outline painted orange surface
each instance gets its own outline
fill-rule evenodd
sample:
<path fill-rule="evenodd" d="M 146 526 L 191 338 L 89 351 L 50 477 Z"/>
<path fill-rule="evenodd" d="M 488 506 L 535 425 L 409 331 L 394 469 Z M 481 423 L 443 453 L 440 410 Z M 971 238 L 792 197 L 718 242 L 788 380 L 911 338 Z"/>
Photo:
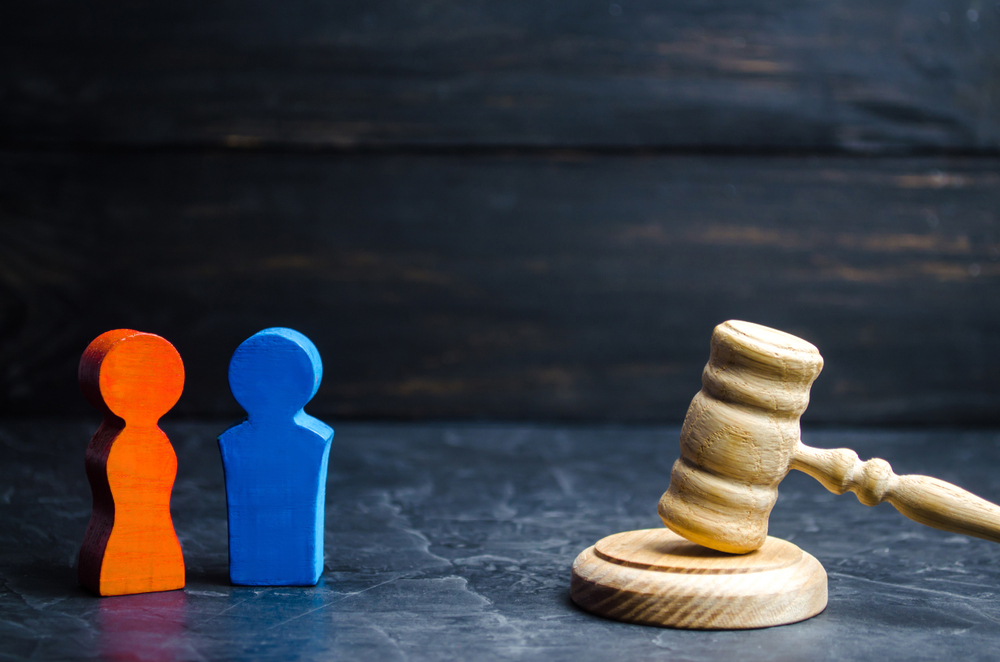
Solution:
<path fill-rule="evenodd" d="M 170 516 L 170 499 L 177 468 L 176 455 L 167 437 L 156 423 L 177 402 L 183 389 L 184 373 L 182 360 L 172 344 L 157 335 L 128 330 L 116 330 L 103 333 L 88 346 L 81 359 L 79 374 L 81 387 L 88 400 L 104 413 L 104 420 L 86 450 L 86 468 L 93 495 L 93 511 L 80 553 L 79 576 L 81 584 L 100 595 L 117 595 L 179 589 L 185 585 L 185 573 L 182 551 Z"/>

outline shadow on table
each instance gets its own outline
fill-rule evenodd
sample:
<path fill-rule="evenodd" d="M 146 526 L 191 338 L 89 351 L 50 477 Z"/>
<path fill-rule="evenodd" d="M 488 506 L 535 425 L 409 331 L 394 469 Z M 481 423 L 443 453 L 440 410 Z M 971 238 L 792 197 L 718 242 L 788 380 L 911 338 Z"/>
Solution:
<path fill-rule="evenodd" d="M 232 586 L 227 568 L 219 568 L 214 567 L 210 568 L 188 569 L 186 578 L 187 585 L 212 586 L 223 588 L 231 588 Z"/>
<path fill-rule="evenodd" d="M 91 592 L 82 587 L 79 583 L 76 566 L 57 565 L 40 562 L 28 564 L 13 566 L 3 570 L 3 577 L 7 579 L 6 584 L 10 589 L 22 595 L 29 604 L 33 601 L 43 603 L 70 598 L 95 597 Z"/>

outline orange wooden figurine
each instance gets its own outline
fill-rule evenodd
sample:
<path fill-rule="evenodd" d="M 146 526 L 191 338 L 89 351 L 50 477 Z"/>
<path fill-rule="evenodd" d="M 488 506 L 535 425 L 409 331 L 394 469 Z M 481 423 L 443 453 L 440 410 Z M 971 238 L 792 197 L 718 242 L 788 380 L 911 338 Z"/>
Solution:
<path fill-rule="evenodd" d="M 86 349 L 80 361 L 79 381 L 88 400 L 105 414 L 86 451 L 86 469 L 93 496 L 93 511 L 79 556 L 79 580 L 83 586 L 102 596 L 162 591 L 184 588 L 185 572 L 181 547 L 174 530 L 170 512 L 170 500 L 177 467 L 176 455 L 167 437 L 156 423 L 178 401 L 184 384 L 184 365 L 174 346 L 157 335 L 128 330 L 113 330 L 100 335 Z"/>

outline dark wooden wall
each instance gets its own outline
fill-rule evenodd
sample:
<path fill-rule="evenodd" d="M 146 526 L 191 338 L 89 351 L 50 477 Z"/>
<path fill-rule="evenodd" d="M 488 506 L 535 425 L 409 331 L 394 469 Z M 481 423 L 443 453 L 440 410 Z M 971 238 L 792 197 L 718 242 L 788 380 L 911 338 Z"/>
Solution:
<path fill-rule="evenodd" d="M 805 419 L 810 423 L 1000 425 L 1000 3 L 917 0 L 681 0 L 677 2 L 277 2 L 67 3 L 42 0 L 4 8 L 0 20 L 0 414 L 74 414 L 89 411 L 75 384 L 75 363 L 90 338 L 121 325 L 156 332 L 172 340 L 185 358 L 189 381 L 177 412 L 192 415 L 237 415 L 225 378 L 228 357 L 239 341 L 267 325 L 293 326 L 315 339 L 327 368 L 311 412 L 332 417 L 469 418 L 642 422 L 680 420 L 699 383 L 713 325 L 733 317 L 780 327 L 816 343 L 827 360 Z"/>

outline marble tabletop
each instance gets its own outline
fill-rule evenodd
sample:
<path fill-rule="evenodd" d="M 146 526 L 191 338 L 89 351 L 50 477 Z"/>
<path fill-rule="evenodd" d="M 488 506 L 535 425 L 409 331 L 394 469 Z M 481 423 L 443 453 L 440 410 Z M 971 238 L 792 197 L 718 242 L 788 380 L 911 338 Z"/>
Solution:
<path fill-rule="evenodd" d="M 163 422 L 180 459 L 171 508 L 187 562 L 187 587 L 182 591 L 109 598 L 95 598 L 77 585 L 74 563 L 90 512 L 90 494 L 83 468 L 83 452 L 97 421 L 0 420 L 0 659 L 65 660 L 611 660 L 624 659 L 777 661 L 782 660 L 995 660 L 1000 650 L 1000 545 L 929 529 L 905 519 L 888 505 L 865 508 L 852 495 L 834 496 L 806 476 L 792 473 L 783 483 L 771 520 L 771 534 L 792 541 L 819 559 L 829 574 L 829 607 L 819 616 L 798 624 L 752 631 L 684 631 L 615 623 L 578 610 L 569 599 L 569 569 L 576 554 L 600 538 L 619 531 L 660 526 L 655 507 L 678 453 L 678 428 L 572 427 L 496 424 L 336 424 L 327 494 L 325 572 L 313 588 L 237 588 L 228 582 L 226 516 L 222 469 L 215 437 L 233 421 Z M 993 501 L 1000 499 L 1000 431 L 817 430 L 806 427 L 803 441 L 817 447 L 852 447 L 864 458 L 878 456 L 889 460 L 898 473 L 925 473 L 953 482 Z"/>

